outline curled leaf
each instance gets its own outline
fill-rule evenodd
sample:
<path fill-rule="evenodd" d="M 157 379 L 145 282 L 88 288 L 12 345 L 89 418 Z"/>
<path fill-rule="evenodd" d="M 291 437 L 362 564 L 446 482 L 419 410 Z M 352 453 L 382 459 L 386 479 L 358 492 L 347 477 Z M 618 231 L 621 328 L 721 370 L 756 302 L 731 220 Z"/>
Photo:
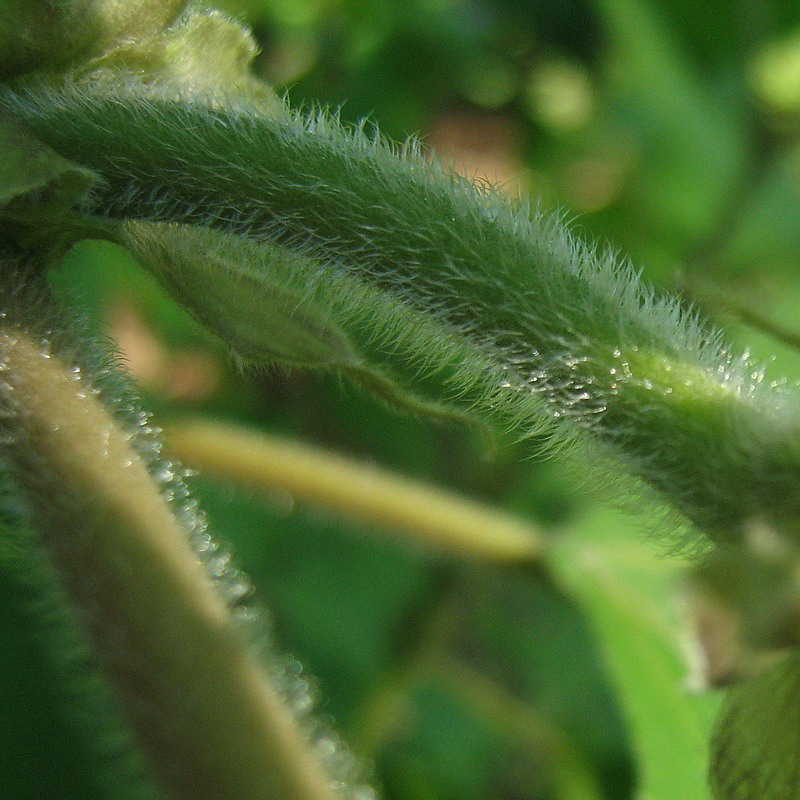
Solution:
<path fill-rule="evenodd" d="M 93 172 L 62 157 L 38 139 L 12 113 L 0 108 L 0 150 L 3 154 L 0 164 L 0 231 L 6 231 L 19 241 L 44 235 L 43 231 L 52 232 L 70 211 L 85 198 L 96 178 Z"/>
<path fill-rule="evenodd" d="M 48 213 L 62 211 L 71 206 L 85 195 L 95 178 L 91 171 L 65 159 L 39 140 L 10 112 L 0 108 L 0 146 L 4 156 L 0 164 L 0 209 L 6 214 L 32 214 L 37 206 L 46 206 Z"/>
<path fill-rule="evenodd" d="M 415 312 L 412 307 L 365 283 L 335 263 L 309 258 L 270 242 L 253 242 L 236 236 L 187 226 L 155 223 L 127 223 L 121 227 L 121 240 L 133 254 L 204 327 L 223 339 L 240 365 L 246 368 L 280 365 L 335 369 L 392 405 L 406 412 L 479 427 L 489 434 L 465 403 L 459 404 L 439 398 L 421 377 L 426 368 L 437 370 L 442 380 L 471 364 L 480 376 L 490 363 L 442 324 Z"/>

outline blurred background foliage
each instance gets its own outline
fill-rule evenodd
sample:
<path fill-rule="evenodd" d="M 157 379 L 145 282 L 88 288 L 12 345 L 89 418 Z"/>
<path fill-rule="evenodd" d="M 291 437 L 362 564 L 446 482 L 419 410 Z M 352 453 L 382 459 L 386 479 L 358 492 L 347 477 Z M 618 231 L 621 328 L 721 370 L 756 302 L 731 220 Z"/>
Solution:
<path fill-rule="evenodd" d="M 541 564 L 497 566 L 409 543 L 401 536 L 298 502 L 287 492 L 259 493 L 211 475 L 191 479 L 216 536 L 229 545 L 268 611 L 276 640 L 312 673 L 321 711 L 349 741 L 387 800 L 667 800 L 705 798 L 705 745 L 718 697 L 688 693 L 677 587 L 685 564 L 642 536 L 659 525 L 656 508 L 636 514 L 611 510 L 587 489 L 578 468 L 523 457 L 512 441 L 490 454 L 473 432 L 401 416 L 335 376 L 283 371 L 241 376 L 230 366 L 225 349 L 162 295 L 121 249 L 88 241 L 70 251 L 52 283 L 114 337 L 158 422 L 208 417 L 301 439 L 470 496 L 525 518 L 548 538 L 550 550 Z M 543 207 L 561 212 L 581 234 L 628 254 L 647 279 L 694 302 L 768 366 L 769 379 L 800 379 L 800 270 L 800 5 L 788 0 L 249 0 L 228 0 L 218 5 L 251 25 L 262 47 L 256 70 L 298 106 L 331 105 L 349 122 L 367 118 L 395 140 L 417 134 L 470 177 L 538 198 Z M 0 621 L 0 795 L 4 798 L 103 798 L 94 756 L 75 733 L 80 698 L 64 688 L 74 666 L 49 661 L 37 586 L 22 585 L 14 552 L 0 552 L 5 613 Z"/>

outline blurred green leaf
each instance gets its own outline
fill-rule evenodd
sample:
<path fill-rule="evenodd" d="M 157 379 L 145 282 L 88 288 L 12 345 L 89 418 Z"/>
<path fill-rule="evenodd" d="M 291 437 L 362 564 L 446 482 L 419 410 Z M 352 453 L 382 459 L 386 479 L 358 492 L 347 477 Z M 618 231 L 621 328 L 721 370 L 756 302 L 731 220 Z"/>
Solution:
<path fill-rule="evenodd" d="M 585 769 L 588 763 L 594 768 L 605 796 L 617 800 L 626 796 L 632 786 L 634 768 L 628 757 L 628 733 L 599 657 L 591 629 L 571 601 L 543 570 L 506 568 L 470 569 L 465 576 L 462 589 L 466 611 L 460 643 L 460 656 L 506 689 L 522 708 L 534 709 L 541 716 L 539 756 L 550 762 L 552 771 Z M 574 777 L 556 774 L 554 780 L 563 784 Z"/>
<path fill-rule="evenodd" d="M 687 667 L 681 652 L 680 637 L 681 624 L 677 614 L 677 582 L 684 566 L 677 560 L 660 557 L 631 531 L 631 523 L 622 514 L 596 511 L 570 526 L 570 532 L 558 543 L 552 563 L 568 590 L 580 601 L 600 640 L 608 667 L 630 724 L 640 769 L 640 796 L 650 800 L 707 799 L 707 744 L 719 698 L 711 694 L 691 694 L 687 687 Z"/>
<path fill-rule="evenodd" d="M 672 249 L 684 247 L 705 232 L 738 176 L 745 160 L 746 136 L 741 98 L 731 98 L 731 86 L 705 83 L 689 60 L 678 34 L 667 25 L 660 5 L 643 0 L 594 0 L 593 4 L 604 23 L 613 52 L 608 64 L 610 102 L 617 124 L 624 124 L 627 134 L 634 134 L 642 161 L 637 184 L 625 200 L 634 202 L 626 213 L 646 218 L 650 236 L 663 237 Z"/>
<path fill-rule="evenodd" d="M 715 800 L 793 800 L 800 795 L 800 779 L 797 768 L 797 755 L 800 736 L 800 661 L 794 653 L 784 657 L 765 671 L 731 688 L 724 704 L 719 725 L 712 740 L 712 757 L 711 780 Z"/>

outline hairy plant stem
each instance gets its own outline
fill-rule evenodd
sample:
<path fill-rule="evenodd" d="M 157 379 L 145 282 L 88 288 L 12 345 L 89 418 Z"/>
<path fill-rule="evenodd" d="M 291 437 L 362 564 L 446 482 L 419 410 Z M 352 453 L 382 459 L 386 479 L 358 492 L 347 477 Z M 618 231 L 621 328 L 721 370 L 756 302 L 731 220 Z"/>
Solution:
<path fill-rule="evenodd" d="M 283 700 L 272 686 L 193 551 L 186 536 L 129 440 L 99 401 L 86 377 L 24 332 L 6 324 L 0 330 L 0 393 L 6 437 L 2 448 L 30 508 L 31 516 L 87 629 L 102 667 L 117 693 L 153 771 L 170 797 L 179 800 L 219 800 L 225 798 L 284 800 L 334 800 L 330 778 L 313 756 Z"/>
<path fill-rule="evenodd" d="M 796 539 L 800 512 L 800 425 L 794 399 L 763 382 L 763 370 L 724 347 L 719 335 L 672 299 L 658 297 L 641 285 L 631 267 L 578 241 L 556 220 L 481 190 L 427 160 L 412 146 L 399 150 L 361 131 L 348 131 L 322 113 L 305 119 L 287 111 L 265 114 L 239 101 L 168 98 L 130 88 L 109 91 L 79 88 L 2 95 L 2 101 L 57 152 L 96 171 L 102 178 L 91 211 L 117 219 L 167 221 L 213 228 L 254 243 L 279 246 L 320 265 L 319 281 L 358 281 L 389 298 L 392 311 L 378 311 L 372 340 L 383 359 L 402 374 L 445 375 L 442 403 L 529 433 L 548 432 L 558 444 L 580 439 L 590 448 L 585 460 L 616 461 L 645 482 L 714 541 L 737 541 L 750 520 L 761 518 Z M 429 328 L 436 325 L 446 341 L 463 343 L 448 350 L 431 339 Z M 236 301 L 247 311 L 260 300 L 244 287 Z M 369 308 L 346 311 L 365 326 Z M 412 347 L 416 327 L 426 327 L 426 339 Z M 451 361 L 430 360 L 430 352 L 449 352 Z M 354 305 L 368 296 L 356 293 Z"/>

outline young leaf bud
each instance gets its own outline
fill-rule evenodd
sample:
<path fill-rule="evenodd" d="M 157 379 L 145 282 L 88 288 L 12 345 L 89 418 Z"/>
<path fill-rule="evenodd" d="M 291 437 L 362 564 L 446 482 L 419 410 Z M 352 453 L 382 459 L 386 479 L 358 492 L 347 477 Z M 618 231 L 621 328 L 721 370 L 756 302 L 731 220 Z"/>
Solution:
<path fill-rule="evenodd" d="M 0 79 L 12 78 L 33 70 L 59 68 L 90 54 L 101 52 L 116 40 L 142 36 L 169 23 L 187 0 L 5 0 L 0 6 Z"/>

